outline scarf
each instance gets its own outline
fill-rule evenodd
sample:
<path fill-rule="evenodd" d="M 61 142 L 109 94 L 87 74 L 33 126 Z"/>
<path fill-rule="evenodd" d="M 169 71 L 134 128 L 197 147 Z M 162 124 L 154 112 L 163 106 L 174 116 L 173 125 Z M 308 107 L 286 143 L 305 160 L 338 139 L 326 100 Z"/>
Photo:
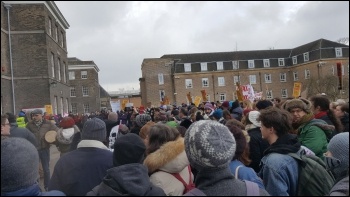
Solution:
<path fill-rule="evenodd" d="M 292 134 L 287 134 L 280 137 L 263 152 L 264 156 L 270 153 L 276 153 L 283 154 L 294 153 L 298 152 L 301 146 L 300 142 L 298 140 L 297 136 Z"/>
<path fill-rule="evenodd" d="M 314 120 L 314 116 L 313 113 L 309 113 L 309 114 L 304 115 L 301 119 L 300 121 L 293 123 L 292 122 L 292 126 L 294 130 L 298 130 L 300 126 L 312 120 L 313 118 Z"/>
<path fill-rule="evenodd" d="M 34 123 L 39 129 L 43 123 L 43 120 L 42 119 L 38 121 L 34 121 Z"/>
<path fill-rule="evenodd" d="M 319 119 L 324 116 L 327 115 L 327 111 L 321 111 L 323 112 L 319 112 L 318 114 L 315 114 L 314 118 Z"/>

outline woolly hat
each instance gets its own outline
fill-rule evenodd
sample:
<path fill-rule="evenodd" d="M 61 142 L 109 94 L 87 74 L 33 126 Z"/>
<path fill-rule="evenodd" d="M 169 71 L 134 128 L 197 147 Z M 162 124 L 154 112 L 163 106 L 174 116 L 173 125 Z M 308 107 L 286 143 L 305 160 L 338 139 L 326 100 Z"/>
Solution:
<path fill-rule="evenodd" d="M 37 148 L 27 140 L 22 138 L 17 138 L 8 138 L 1 141 L 1 192 L 10 192 L 19 190 L 27 188 L 35 184 L 38 179 L 39 171 L 38 173 L 39 165 L 39 158 Z"/>
<path fill-rule="evenodd" d="M 243 111 L 243 115 L 245 116 L 251 111 L 253 110 L 251 109 L 246 109 L 244 110 Z"/>
<path fill-rule="evenodd" d="M 257 121 L 258 116 L 259 118 L 260 112 L 258 111 L 250 111 L 248 115 L 248 117 L 249 121 L 253 123 L 253 125 L 258 126 L 256 127 L 261 127 L 261 122 L 259 121 Z"/>
<path fill-rule="evenodd" d="M 147 114 L 140 114 L 136 116 L 135 121 L 137 125 L 137 126 L 142 127 L 148 122 L 152 120 L 151 116 Z"/>
<path fill-rule="evenodd" d="M 227 108 L 229 108 L 230 104 L 229 106 L 229 101 L 224 101 L 221 106 Z"/>
<path fill-rule="evenodd" d="M 240 107 L 240 105 L 238 100 L 237 100 L 233 102 L 232 103 L 231 109 L 234 109 Z"/>
<path fill-rule="evenodd" d="M 117 166 L 134 163 L 142 163 L 144 159 L 144 156 L 146 148 L 144 143 L 141 138 L 136 134 L 132 133 L 128 133 L 116 139 L 114 144 L 113 159 L 113 166 Z"/>
<path fill-rule="evenodd" d="M 75 122 L 73 118 L 71 117 L 64 117 L 59 124 L 59 126 L 63 128 L 64 129 L 73 127 L 75 124 Z"/>
<path fill-rule="evenodd" d="M 223 111 L 221 109 L 217 109 L 217 111 L 216 109 L 212 115 L 214 118 L 218 120 L 223 117 Z"/>
<path fill-rule="evenodd" d="M 87 120 L 84 125 L 83 128 L 81 135 L 82 135 L 82 140 L 95 140 L 103 142 L 106 140 L 106 126 L 105 122 L 98 118 L 93 118 L 88 120 Z"/>
<path fill-rule="evenodd" d="M 40 109 L 36 109 L 31 112 L 32 115 L 37 114 L 43 114 L 43 111 Z"/>
<path fill-rule="evenodd" d="M 25 117 L 25 112 L 24 111 L 20 111 L 18 115 L 20 117 Z"/>
<path fill-rule="evenodd" d="M 329 152 L 331 152 L 332 156 L 333 157 L 337 159 L 341 162 L 339 166 L 334 169 L 334 172 L 337 174 L 341 174 L 341 173 L 349 168 L 349 132 L 344 132 L 336 135 L 331 139 L 327 147 Z"/>
<path fill-rule="evenodd" d="M 260 100 L 256 103 L 256 107 L 258 110 L 262 110 L 268 107 L 273 106 L 273 103 L 271 101 L 267 100 Z"/>
<path fill-rule="evenodd" d="M 287 100 L 282 106 L 282 108 L 290 112 L 290 110 L 295 108 L 299 108 L 306 112 L 306 113 L 310 113 L 311 106 L 311 102 L 305 99 L 301 98 L 297 99 Z"/>
<path fill-rule="evenodd" d="M 202 120 L 194 123 L 189 127 L 185 135 L 185 150 L 191 165 L 200 172 L 202 169 L 213 168 L 218 168 L 227 166 L 234 156 L 236 149 L 236 143 L 234 138 L 232 134 L 226 126 L 216 121 L 208 120 Z"/>
<path fill-rule="evenodd" d="M 204 107 L 204 109 L 209 109 L 214 110 L 214 109 L 211 103 L 206 103 Z"/>

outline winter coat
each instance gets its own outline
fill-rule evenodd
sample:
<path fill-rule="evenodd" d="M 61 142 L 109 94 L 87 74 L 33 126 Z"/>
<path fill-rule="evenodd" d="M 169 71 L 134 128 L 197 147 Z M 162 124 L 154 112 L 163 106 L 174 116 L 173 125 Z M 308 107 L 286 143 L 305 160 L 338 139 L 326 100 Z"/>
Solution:
<path fill-rule="evenodd" d="M 134 164 L 129 164 L 123 165 L 109 169 L 106 176 L 100 184 L 87 193 L 87 196 L 123 196 L 127 195 L 134 196 L 165 196 L 164 192 L 160 187 L 155 186 L 151 183 L 149 178 L 148 173 L 146 166 L 136 163 L 132 163 Z"/>
<path fill-rule="evenodd" d="M 169 173 L 179 173 L 183 180 L 188 183 L 190 174 L 188 168 L 189 163 L 184 147 L 184 140 L 181 136 L 177 140 L 168 142 L 163 145 L 157 150 L 146 157 L 144 161 L 144 165 L 148 168 L 148 172 L 151 174 L 150 181 L 155 185 L 163 189 L 167 196 L 178 196 L 183 194 L 185 188 L 183 184 L 177 179 Z M 192 180 L 193 182 L 193 175 L 191 172 Z"/>
<path fill-rule="evenodd" d="M 265 188 L 261 179 L 252 168 L 248 167 L 246 167 L 243 163 L 236 159 L 236 160 L 231 161 L 229 166 L 230 166 L 231 173 L 237 178 L 241 180 L 246 180 L 257 183 L 260 188 L 265 189 Z M 235 175 L 237 167 L 239 167 L 238 172 L 238 178 L 236 174 Z"/>
<path fill-rule="evenodd" d="M 34 122 L 33 120 L 27 123 L 26 128 L 32 132 L 35 136 L 38 143 L 37 149 L 39 150 L 44 149 L 48 149 L 50 148 L 50 144 L 45 140 L 45 134 L 49 131 L 53 130 L 57 132 L 59 128 L 53 123 L 51 121 L 44 119 L 43 120 L 42 125 L 38 128 Z"/>
<path fill-rule="evenodd" d="M 107 170 L 113 167 L 113 153 L 107 149 L 107 148 L 102 142 L 93 140 L 83 140 L 78 144 L 78 148 L 75 150 L 67 153 L 60 158 L 55 165 L 53 173 L 50 181 L 48 186 L 50 190 L 55 189 L 59 190 L 63 192 L 68 196 L 81 196 L 85 195 L 90 191 L 97 185 L 99 185 L 107 173 Z"/>
<path fill-rule="evenodd" d="M 1 196 L 67 196 L 62 192 L 57 190 L 53 190 L 46 192 L 42 192 L 38 184 L 37 183 L 30 186 L 28 188 L 22 189 L 16 191 L 8 192 L 1 192 Z"/>
<path fill-rule="evenodd" d="M 71 128 L 66 128 L 68 129 L 72 129 L 72 131 L 73 131 L 71 136 L 64 136 L 63 132 L 64 130 L 63 128 L 59 128 L 59 130 L 57 132 L 56 139 L 56 143 L 55 141 L 58 150 L 60 151 L 61 155 L 61 156 L 66 153 L 70 151 L 70 146 L 72 143 L 74 136 L 77 132 L 80 132 L 79 128 L 75 125 Z"/>
<path fill-rule="evenodd" d="M 348 196 L 349 194 L 349 176 L 346 176 L 346 177 L 337 182 L 332 188 L 329 194 L 331 196 Z"/>
<path fill-rule="evenodd" d="M 344 132 L 349 132 L 349 115 L 348 113 L 344 113 L 344 117 L 343 115 L 340 120 L 342 124 L 344 127 L 343 133 Z"/>
<path fill-rule="evenodd" d="M 10 129 L 10 137 L 18 137 L 26 139 L 29 141 L 36 147 L 38 146 L 38 144 L 37 140 L 32 132 L 31 132 L 26 128 L 22 128 L 18 127 L 17 123 L 10 123 L 11 128 Z"/>

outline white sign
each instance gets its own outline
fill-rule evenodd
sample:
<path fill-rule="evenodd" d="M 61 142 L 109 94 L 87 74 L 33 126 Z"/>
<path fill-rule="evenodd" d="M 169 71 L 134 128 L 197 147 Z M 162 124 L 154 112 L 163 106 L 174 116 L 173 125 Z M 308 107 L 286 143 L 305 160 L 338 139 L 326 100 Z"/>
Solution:
<path fill-rule="evenodd" d="M 116 101 L 110 101 L 110 104 L 113 112 L 121 111 L 120 110 L 120 100 Z"/>
<path fill-rule="evenodd" d="M 253 87 L 250 85 L 242 85 L 241 88 L 242 88 L 243 100 L 247 100 L 249 99 L 252 103 L 254 100 L 255 96 Z"/>

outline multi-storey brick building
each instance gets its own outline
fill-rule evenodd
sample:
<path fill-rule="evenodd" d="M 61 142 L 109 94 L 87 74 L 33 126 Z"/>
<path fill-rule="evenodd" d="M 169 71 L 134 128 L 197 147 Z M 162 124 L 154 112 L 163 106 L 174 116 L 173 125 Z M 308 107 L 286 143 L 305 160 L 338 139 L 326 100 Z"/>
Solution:
<path fill-rule="evenodd" d="M 67 57 L 66 30 L 70 26 L 53 1 L 1 1 L 1 112 L 14 112 L 16 115 L 21 109 L 25 108 L 44 107 L 44 105 L 52 105 L 53 113 L 58 114 L 67 113 L 70 100 L 69 93 L 69 82 L 67 78 Z"/>
<path fill-rule="evenodd" d="M 68 64 L 70 87 L 71 109 L 71 113 L 78 113 L 80 114 L 85 113 L 89 113 L 101 110 L 100 93 L 99 77 L 98 76 L 99 69 L 97 65 L 92 61 L 82 61 L 77 58 L 73 57 L 68 59 Z"/>
<path fill-rule="evenodd" d="M 161 100 L 166 96 L 169 98 L 170 102 L 179 104 L 188 102 L 187 95 L 189 92 L 192 97 L 201 96 L 201 90 L 206 90 L 208 101 L 216 101 L 235 100 L 236 81 L 243 85 L 251 84 L 256 92 L 263 92 L 263 97 L 269 99 L 276 97 L 285 98 L 292 97 L 294 82 L 301 82 L 302 86 L 302 94 L 307 95 L 309 81 L 314 78 L 319 79 L 323 77 L 337 75 L 336 64 L 341 63 L 343 79 L 348 81 L 349 71 L 349 46 L 323 39 L 320 39 L 292 49 L 224 52 L 212 53 L 178 54 L 164 55 L 160 58 L 144 59 L 141 66 L 142 74 L 140 81 L 142 104 L 145 105 L 150 102 L 154 105 L 159 105 Z M 344 83 L 343 90 L 346 94 L 344 97 L 348 98 L 348 85 Z"/>
<path fill-rule="evenodd" d="M 127 103 L 132 103 L 132 106 L 136 107 L 140 107 L 141 105 L 141 99 L 140 90 L 126 90 L 122 89 L 118 91 L 110 91 L 109 94 L 111 97 L 111 101 L 120 103 L 120 110 L 126 110 L 125 109 L 125 108 L 123 109 L 122 106 L 123 101 Z M 126 105 L 125 106 L 126 108 Z"/>

